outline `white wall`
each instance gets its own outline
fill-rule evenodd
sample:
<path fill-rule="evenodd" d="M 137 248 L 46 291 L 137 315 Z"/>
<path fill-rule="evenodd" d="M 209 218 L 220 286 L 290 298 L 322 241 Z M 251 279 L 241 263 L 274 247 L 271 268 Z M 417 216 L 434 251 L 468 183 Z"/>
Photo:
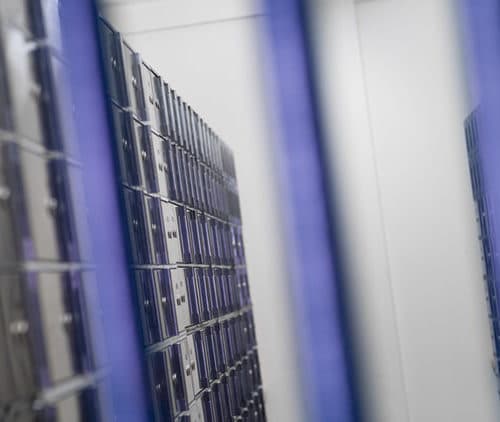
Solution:
<path fill-rule="evenodd" d="M 350 316 L 353 329 L 361 335 L 355 337 L 355 348 L 360 354 L 358 361 L 361 376 L 359 381 L 363 386 L 363 404 L 370 421 L 407 421 L 407 408 L 398 337 L 385 239 L 385 230 L 379 198 L 380 194 L 363 70 L 356 20 L 356 9 L 352 0 L 316 0 L 315 24 L 317 53 L 325 112 L 324 121 L 331 140 L 330 159 L 333 163 L 335 186 L 340 197 L 341 225 L 348 271 L 349 291 L 354 308 Z"/>
<path fill-rule="evenodd" d="M 364 352 L 359 358 L 362 370 L 363 404 L 370 422 L 496 421 L 500 419 L 496 384 L 490 365 L 492 354 L 478 241 L 466 157 L 463 122 L 469 108 L 466 99 L 460 49 L 452 0 L 376 0 L 355 2 L 351 0 L 317 1 L 316 23 L 320 73 L 325 83 L 323 100 L 327 107 L 333 171 L 340 193 L 346 247 L 351 278 L 350 283 L 357 342 Z"/>
<path fill-rule="evenodd" d="M 259 32 L 264 19 L 257 0 L 221 0 L 214 2 L 160 0 L 156 1 L 136 1 L 110 0 L 103 3 L 102 12 L 125 36 L 126 40 L 184 97 L 234 150 L 239 185 L 248 270 L 253 301 L 268 416 L 269 421 L 284 421 L 291 422 L 303 420 L 292 323 L 293 315 L 288 306 L 289 294 L 283 242 L 281 234 L 280 207 L 273 165 L 269 115 L 266 109 L 266 94 L 262 81 L 262 58 L 259 43 Z"/>

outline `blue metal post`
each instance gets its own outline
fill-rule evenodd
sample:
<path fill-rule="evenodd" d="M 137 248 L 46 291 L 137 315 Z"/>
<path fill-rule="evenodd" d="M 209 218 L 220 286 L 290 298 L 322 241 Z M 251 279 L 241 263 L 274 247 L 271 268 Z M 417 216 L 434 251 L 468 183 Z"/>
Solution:
<path fill-rule="evenodd" d="M 111 391 L 114 420 L 119 421 L 141 422 L 151 420 L 146 396 L 144 364 L 140 344 L 138 327 L 135 319 L 133 299 L 127 266 L 126 251 L 122 229 L 115 168 L 111 138 L 112 134 L 106 106 L 104 76 L 100 57 L 96 8 L 92 0 L 65 0 L 60 3 L 60 9 L 65 59 L 68 63 L 71 91 L 76 119 L 76 128 L 84 171 L 84 181 L 91 239 L 99 288 L 108 356 L 110 365 L 109 383 Z"/>
<path fill-rule="evenodd" d="M 326 175 L 322 160 L 319 125 L 315 108 L 315 96 L 307 43 L 306 20 L 304 15 L 305 3 L 299 0 L 268 0 L 269 41 L 272 58 L 272 68 L 276 90 L 281 133 L 277 148 L 281 174 L 284 203 L 287 210 L 287 228 L 292 266 L 290 270 L 300 347 L 301 371 L 304 384 L 302 389 L 309 421 L 350 422 L 356 419 L 349 360 L 346 355 L 347 346 L 342 318 L 339 260 L 335 246 L 327 194 Z"/>

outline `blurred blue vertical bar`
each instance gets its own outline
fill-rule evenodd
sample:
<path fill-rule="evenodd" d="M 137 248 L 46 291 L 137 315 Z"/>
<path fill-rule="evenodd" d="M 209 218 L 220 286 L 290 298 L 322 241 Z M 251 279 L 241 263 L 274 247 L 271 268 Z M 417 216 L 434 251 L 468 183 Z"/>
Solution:
<path fill-rule="evenodd" d="M 478 160 L 482 176 L 483 193 L 486 200 L 486 212 L 488 213 L 491 250 L 491 257 L 486 257 L 493 263 L 492 280 L 487 280 L 496 287 L 496 292 L 500 291 L 500 153 L 500 2 L 496 0 L 463 0 L 467 29 L 466 33 L 470 60 L 469 66 L 470 72 L 470 84 L 480 106 L 477 111 L 477 142 Z M 492 297 L 496 309 L 500 309 L 500 297 Z M 500 339 L 495 339 L 496 345 Z"/>
<path fill-rule="evenodd" d="M 269 28 L 268 28 L 273 84 L 276 90 L 280 133 L 277 150 L 279 158 L 284 207 L 287 211 L 287 232 L 291 266 L 290 270 L 294 300 L 294 307 L 300 345 L 301 373 L 304 384 L 302 388 L 308 421 L 349 422 L 356 420 L 354 400 L 347 355 L 347 344 L 343 328 L 339 273 L 339 260 L 336 254 L 326 186 L 326 175 L 322 161 L 319 126 L 315 106 L 312 72 L 307 43 L 305 3 L 299 0 L 266 0 Z"/>
<path fill-rule="evenodd" d="M 104 82 L 98 40 L 97 11 L 93 0 L 63 0 L 59 4 L 64 44 L 64 55 L 69 68 L 69 77 L 81 157 L 84 168 L 83 172 L 90 231 L 96 269 L 96 276 L 99 288 L 108 358 L 111 368 L 109 379 L 114 417 L 116 421 L 140 422 L 149 420 L 142 356 L 129 279 L 117 190 L 117 184 L 111 138 L 111 130 L 107 113 Z"/>

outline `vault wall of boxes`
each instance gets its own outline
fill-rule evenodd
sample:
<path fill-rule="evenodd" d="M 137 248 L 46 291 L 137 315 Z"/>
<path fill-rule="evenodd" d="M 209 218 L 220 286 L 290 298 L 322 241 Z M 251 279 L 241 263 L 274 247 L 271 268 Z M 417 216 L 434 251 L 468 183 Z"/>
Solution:
<path fill-rule="evenodd" d="M 236 176 L 232 152 L 207 124 L 122 38 L 109 24 L 101 20 L 100 27 L 110 106 L 114 124 L 116 151 L 119 163 L 123 205 L 128 226 L 137 303 L 139 308 L 156 421 L 266 421 L 255 333 L 245 260 Z"/>
<path fill-rule="evenodd" d="M 143 338 L 152 412 L 156 421 L 266 421 L 258 356 L 245 261 L 235 168 L 232 153 L 195 111 L 135 53 L 107 23 L 99 21 L 113 127 L 124 217 L 128 230 L 128 243 L 133 287 Z M 106 421 L 112 413 L 106 382 L 106 361 L 96 279 L 88 236 L 78 144 L 72 125 L 72 105 L 67 84 L 63 51 L 59 32 L 57 2 L 50 0 L 5 0 L 0 3 L 0 409 L 1 421 Z"/>
<path fill-rule="evenodd" d="M 50 0 L 5 0 L 0 3 L 0 421 L 100 421 L 103 413 L 103 358 L 98 346 L 100 326 L 94 270 L 90 264 L 84 208 L 82 202 L 81 167 L 70 119 L 61 111 L 70 109 L 58 28 L 51 23 L 57 22 L 57 9 Z"/>
<path fill-rule="evenodd" d="M 495 250 L 494 226 L 493 224 L 495 212 L 487 196 L 485 187 L 479 148 L 480 142 L 478 121 L 481 109 L 477 108 L 467 116 L 464 123 L 470 176 L 474 201 L 476 210 L 476 219 L 481 247 L 484 272 L 483 274 L 489 311 L 491 334 L 494 349 L 495 353 L 492 359 L 492 365 L 499 381 L 498 388 L 500 393 L 500 306 L 497 283 L 498 271 L 495 262 L 495 258 L 499 252 Z"/>

